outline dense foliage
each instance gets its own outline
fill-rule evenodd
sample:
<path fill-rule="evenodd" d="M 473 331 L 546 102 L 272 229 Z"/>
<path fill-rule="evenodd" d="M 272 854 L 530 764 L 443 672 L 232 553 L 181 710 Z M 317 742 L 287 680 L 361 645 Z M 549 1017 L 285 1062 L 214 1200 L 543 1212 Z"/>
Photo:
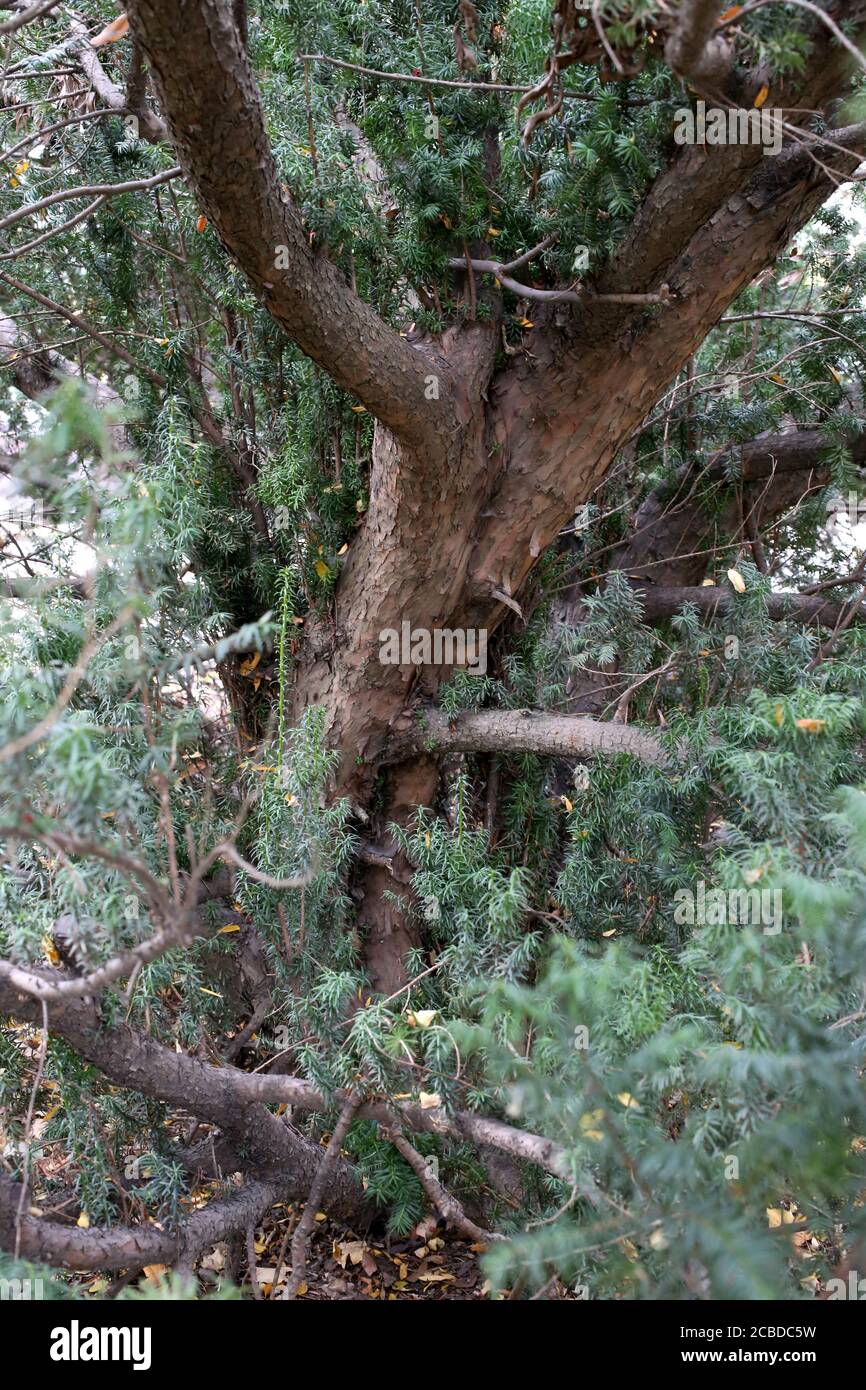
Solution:
<path fill-rule="evenodd" d="M 171 892 L 226 839 L 258 874 L 237 868 L 230 911 L 209 935 L 170 950 L 103 995 L 103 1014 L 210 1060 L 226 1057 L 254 1003 L 236 973 L 239 926 L 253 922 L 271 979 L 269 1009 L 237 1056 L 248 1071 L 291 1053 L 291 1069 L 329 1094 L 360 1081 L 372 1095 L 436 1095 L 445 1107 L 500 1115 L 565 1147 L 571 1178 L 525 1166 L 496 1188 L 476 1146 L 428 1134 L 415 1137 L 447 1188 L 508 1237 L 485 1256 L 491 1288 L 534 1292 L 555 1276 L 597 1298 L 810 1297 L 865 1235 L 866 1104 L 862 1086 L 866 941 L 865 630 L 856 620 L 835 634 L 767 613 L 777 588 L 848 602 L 860 533 L 831 507 L 863 487 L 849 444 L 861 428 L 866 331 L 860 188 L 837 195 L 707 339 L 532 581 L 522 608 L 496 634 L 486 678 L 457 675 L 440 696 L 446 711 L 497 707 L 571 712 L 576 683 L 608 676 L 599 711 L 644 724 L 678 757 L 676 773 L 622 756 L 563 766 L 536 755 L 459 755 L 446 761 L 440 800 L 397 835 L 415 869 L 408 912 L 423 943 L 405 964 L 412 985 L 391 999 L 372 995 L 361 958 L 353 875 L 366 830 L 355 806 L 328 793 L 331 756 L 316 708 L 293 727 L 286 713 L 300 630 L 328 622 L 330 598 L 366 506 L 372 419 L 281 333 L 252 295 L 181 181 L 113 197 L 72 228 L 63 202 L 5 231 L 14 280 L 0 274 L 3 309 L 19 336 L 6 355 L 54 349 L 79 368 L 37 404 L 10 388 L 1 417 L 12 477 L 43 509 L 42 525 L 4 528 L 0 732 L 9 745 L 53 713 L 42 734 L 2 764 L 0 956 L 89 971 L 150 935 L 152 899 L 130 881 L 131 857 Z M 539 283 L 609 256 L 670 151 L 672 114 L 683 93 L 651 43 L 654 4 L 611 5 L 610 42 L 647 48 L 644 68 L 627 82 L 603 83 L 594 65 L 569 68 L 564 106 L 524 143 L 514 95 L 389 81 L 297 54 L 324 54 L 385 72 L 526 86 L 543 71 L 551 40 L 548 0 L 479 5 L 471 66 L 456 59 L 451 3 L 349 0 L 339 5 L 282 0 L 252 10 L 248 37 L 281 172 L 300 199 L 311 236 L 392 324 L 438 332 L 468 312 L 446 262 L 482 238 L 504 262 L 556 231 L 557 242 L 536 265 Z M 93 1227 L 131 1218 L 176 1222 L 201 1197 L 177 1153 L 183 1130 L 172 1107 L 110 1084 L 62 1040 L 50 1041 L 31 1122 L 27 1115 L 40 1035 L 12 1020 L 0 1036 L 4 1171 L 15 1177 L 35 1162 L 39 1208 L 69 1190 Z M 171 167 L 171 151 L 138 138 L 121 113 L 35 135 L 45 121 L 85 113 L 77 76 L 46 76 L 70 63 L 66 17 L 26 32 L 4 80 L 6 149 L 0 216 L 65 187 L 144 179 Z M 685 476 L 709 519 L 705 577 L 732 589 L 731 607 L 715 618 L 688 604 L 659 624 L 614 558 L 650 494 L 680 500 Z M 762 563 L 730 516 L 743 492 L 737 444 L 818 421 L 827 438 L 813 482 L 782 512 L 760 518 Z M 421 1182 L 371 1120 L 357 1120 L 345 1144 L 390 1230 L 405 1235 L 428 1206 Z M 773 5 L 753 15 L 744 35 L 750 55 L 796 73 L 809 44 L 796 11 Z M 676 893 L 779 893 L 781 923 L 683 920 Z M 532 308 L 510 296 L 502 353 L 525 343 Z M 102 52 L 104 68 L 122 85 L 128 56 L 120 42 Z M 579 624 L 561 621 L 564 593 L 582 599 Z M 91 34 L 106 18 L 90 2 L 80 7 Z M 314 1135 L 330 1129 L 334 1115 L 301 1120 Z M 86 325 L 98 325 L 109 347 L 94 354 Z M 490 190 L 490 129 L 502 169 Z M 85 325 L 76 327 L 49 306 L 61 302 Z"/>

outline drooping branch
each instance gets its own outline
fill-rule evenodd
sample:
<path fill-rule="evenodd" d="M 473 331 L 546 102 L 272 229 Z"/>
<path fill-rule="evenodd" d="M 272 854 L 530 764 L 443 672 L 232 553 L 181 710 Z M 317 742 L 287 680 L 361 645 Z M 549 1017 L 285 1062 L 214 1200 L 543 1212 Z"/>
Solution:
<path fill-rule="evenodd" d="M 676 759 L 655 735 L 631 725 L 524 710 L 488 710 L 472 713 L 462 713 L 452 719 L 439 709 L 426 709 L 413 727 L 395 735 L 387 756 L 390 761 L 401 759 L 413 751 L 535 753 L 555 757 L 616 756 L 624 753 L 660 768 L 671 766 Z"/>
<path fill-rule="evenodd" d="M 175 147 L 207 215 L 234 261 L 249 279 L 268 311 L 305 353 L 321 365 L 341 387 L 351 392 L 396 435 L 412 445 L 433 445 L 448 426 L 447 393 L 441 386 L 450 378 L 446 366 L 407 343 L 354 292 L 326 255 L 314 248 L 298 207 L 281 181 L 266 132 L 262 106 L 247 54 L 229 7 L 218 0 L 193 0 L 178 8 L 151 0 L 134 0 L 128 8 L 135 33 L 148 58 Z M 435 403 L 430 400 L 430 375 L 441 377 Z"/>

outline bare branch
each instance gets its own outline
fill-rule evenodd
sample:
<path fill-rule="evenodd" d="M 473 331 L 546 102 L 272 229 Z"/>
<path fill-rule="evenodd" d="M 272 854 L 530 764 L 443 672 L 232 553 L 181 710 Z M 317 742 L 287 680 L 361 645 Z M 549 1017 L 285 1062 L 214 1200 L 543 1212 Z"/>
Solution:
<path fill-rule="evenodd" d="M 343 1104 L 340 1115 L 332 1133 L 306 1200 L 304 1211 L 293 1235 L 291 1249 L 292 1271 L 285 1290 L 284 1297 L 286 1301 L 296 1300 L 306 1271 L 306 1262 L 309 1239 L 315 1225 L 316 1215 L 332 1171 L 339 1157 L 340 1150 L 360 1104 L 360 1095 L 351 1092 Z"/>
<path fill-rule="evenodd" d="M 22 11 L 13 18 L 0 24 L 0 36 L 12 33 L 47 15 L 60 4 L 62 0 L 43 0 L 43 3 L 36 4 Z"/>
<path fill-rule="evenodd" d="M 182 171 L 178 165 L 148 178 L 135 180 L 117 184 L 90 184 L 60 190 L 35 202 L 24 205 L 0 220 L 0 231 L 13 225 L 21 220 L 58 203 L 86 196 L 90 197 L 97 196 L 108 198 L 129 192 L 146 191 L 157 187 L 181 175 Z"/>
<path fill-rule="evenodd" d="M 505 1238 L 499 1234 L 480 1227 L 467 1216 L 462 1206 L 440 1182 L 433 1172 L 427 1159 L 412 1146 L 398 1128 L 383 1126 L 379 1127 L 384 1137 L 390 1141 L 415 1173 L 434 1208 L 449 1226 L 465 1237 L 488 1244 Z"/>
<path fill-rule="evenodd" d="M 616 756 L 623 753 L 660 768 L 673 765 L 675 758 L 654 735 L 636 727 L 618 723 L 605 723 L 590 719 L 528 711 L 494 710 L 460 714 L 452 720 L 440 710 L 429 709 L 422 712 L 415 727 L 395 736 L 387 756 L 387 761 L 397 761 L 412 751 L 441 751 L 530 752 L 559 757 Z"/>

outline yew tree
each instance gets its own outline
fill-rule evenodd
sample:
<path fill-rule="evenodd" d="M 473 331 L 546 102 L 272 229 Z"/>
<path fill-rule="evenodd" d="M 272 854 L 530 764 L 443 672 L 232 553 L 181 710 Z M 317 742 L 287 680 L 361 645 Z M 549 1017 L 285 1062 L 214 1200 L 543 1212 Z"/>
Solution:
<path fill-rule="evenodd" d="M 406 1233 L 427 1207 L 488 1253 L 491 1288 L 533 1293 L 575 1279 L 594 1296 L 796 1296 L 851 1261 L 862 1232 L 856 1172 L 864 1110 L 855 1067 L 862 1012 L 864 558 L 855 555 L 859 512 L 828 526 L 828 510 L 862 486 L 863 263 L 859 247 L 863 4 L 636 0 L 345 0 L 130 0 L 126 11 L 12 2 L 6 10 L 0 268 L 5 501 L 41 508 L 39 524 L 4 524 L 2 915 L 3 1102 L 10 1137 L 0 1177 L 0 1242 L 15 1260 L 124 1274 L 162 1263 L 189 1275 L 218 1241 L 237 1241 L 281 1200 L 298 1204 L 285 1296 L 298 1296 L 316 1209 L 363 1232 L 383 1221 Z M 673 895 L 698 883 L 784 895 L 785 926 L 678 918 Z M 446 659 L 384 661 L 383 638 L 411 631 L 486 634 L 485 672 Z M 759 139 L 676 142 L 676 117 L 700 103 L 780 133 L 775 152 Z M 822 1268 L 796 1269 L 774 1229 L 808 1216 Z M 80 1225 L 29 1213 L 65 1187 L 53 1154 L 68 1153 Z"/>

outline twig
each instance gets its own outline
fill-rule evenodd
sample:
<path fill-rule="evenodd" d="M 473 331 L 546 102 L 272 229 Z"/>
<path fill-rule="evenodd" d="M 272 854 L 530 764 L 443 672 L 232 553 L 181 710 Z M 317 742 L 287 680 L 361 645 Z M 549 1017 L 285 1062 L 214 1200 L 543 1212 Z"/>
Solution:
<path fill-rule="evenodd" d="M 36 1070 L 31 1090 L 25 1122 L 24 1156 L 21 1191 L 16 1211 L 14 1254 L 16 1260 L 20 1258 L 21 1238 L 21 1227 L 24 1211 L 24 1207 L 29 1191 L 29 1176 L 33 1115 L 37 1096 L 43 1077 L 48 1045 L 48 1013 L 47 1004 L 42 1001 L 42 1030 Z"/>
<path fill-rule="evenodd" d="M 461 1204 L 438 1180 L 431 1171 L 428 1161 L 405 1137 L 396 1127 L 381 1126 L 383 1137 L 391 1142 L 416 1175 L 434 1207 L 447 1224 L 462 1235 L 486 1244 L 505 1239 L 501 1234 L 481 1228 L 467 1216 Z"/>
<path fill-rule="evenodd" d="M 103 196 L 107 198 L 128 192 L 143 191 L 158 187 L 172 179 L 179 177 L 182 171 L 179 165 L 149 178 L 134 180 L 118 184 L 93 184 L 81 185 L 58 191 L 33 203 L 26 204 L 0 220 L 0 231 L 33 214 L 60 202 L 86 196 Z"/>
<path fill-rule="evenodd" d="M 340 1149 L 360 1103 L 361 1095 L 353 1090 L 345 1101 L 308 1194 L 303 1214 L 292 1238 L 292 1273 L 285 1290 L 284 1299 L 290 1301 L 297 1299 L 299 1288 L 305 1277 L 308 1244 L 315 1222 L 316 1212 L 340 1153 Z"/>
<path fill-rule="evenodd" d="M 0 35 L 10 34 L 46 15 L 57 7 L 61 0 L 44 0 L 43 3 L 36 4 L 24 10 L 13 18 L 0 24 Z"/>

